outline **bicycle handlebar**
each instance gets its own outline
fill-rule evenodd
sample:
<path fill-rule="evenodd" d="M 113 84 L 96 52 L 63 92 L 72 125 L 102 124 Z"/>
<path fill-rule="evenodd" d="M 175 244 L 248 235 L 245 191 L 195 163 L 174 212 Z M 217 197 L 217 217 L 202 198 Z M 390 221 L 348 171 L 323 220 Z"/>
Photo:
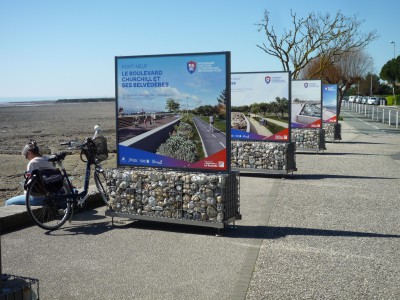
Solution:
<path fill-rule="evenodd" d="M 75 148 L 77 149 L 82 147 L 86 145 L 87 143 L 87 138 L 86 141 L 83 143 L 79 143 L 75 141 L 71 141 L 65 142 L 60 143 L 60 145 L 65 146 L 67 146 L 71 148 Z"/>
<path fill-rule="evenodd" d="M 95 125 L 94 128 L 95 132 L 93 138 L 86 138 L 85 142 L 81 144 L 79 144 L 75 141 L 71 141 L 65 142 L 60 143 L 60 145 L 65 146 L 76 148 L 81 148 L 87 144 L 89 140 L 92 140 L 96 138 L 102 131 L 100 126 L 99 125 Z"/>

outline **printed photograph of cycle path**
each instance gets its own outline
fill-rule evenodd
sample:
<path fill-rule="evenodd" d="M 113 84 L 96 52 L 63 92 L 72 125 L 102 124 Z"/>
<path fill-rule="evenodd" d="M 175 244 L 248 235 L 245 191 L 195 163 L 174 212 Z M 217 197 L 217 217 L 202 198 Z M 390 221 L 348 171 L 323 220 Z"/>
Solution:
<path fill-rule="evenodd" d="M 227 121 L 219 118 L 212 126 L 209 122 L 209 117 L 201 114 L 188 113 L 159 112 L 155 113 L 147 113 L 133 114 L 118 116 L 117 122 L 118 140 L 119 150 L 124 149 L 124 154 L 120 156 L 121 164 L 149 163 L 149 157 L 153 163 L 162 163 L 165 157 L 168 163 L 170 158 L 177 160 L 178 164 L 174 163 L 170 165 L 174 167 L 181 166 L 198 163 L 201 165 L 201 162 L 213 155 L 218 155 L 226 150 L 227 138 L 225 132 L 221 132 L 221 124 Z"/>
<path fill-rule="evenodd" d="M 150 122 L 150 117 L 145 121 L 143 117 L 130 116 L 118 117 L 118 129 L 119 143 L 129 140 L 145 133 L 172 123 L 176 122 L 181 118 L 177 115 L 171 115 L 169 116 L 158 117 Z"/>

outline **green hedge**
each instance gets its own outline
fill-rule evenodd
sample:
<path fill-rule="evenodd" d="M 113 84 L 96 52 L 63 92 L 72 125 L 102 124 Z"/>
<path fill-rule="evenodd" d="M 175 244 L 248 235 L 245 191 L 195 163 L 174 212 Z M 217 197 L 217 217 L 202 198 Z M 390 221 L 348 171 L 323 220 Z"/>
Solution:
<path fill-rule="evenodd" d="M 390 106 L 395 104 L 396 101 L 397 106 L 398 105 L 400 105 L 400 95 L 395 95 L 396 100 L 395 102 L 394 99 L 393 95 L 389 95 L 387 96 L 386 97 L 387 101 L 387 105 L 391 105 Z"/>
<path fill-rule="evenodd" d="M 193 135 L 191 138 L 191 140 L 195 143 L 197 151 L 199 155 L 200 159 L 201 159 L 205 158 L 205 154 L 203 150 L 203 145 L 202 147 L 201 139 L 197 130 L 193 130 Z M 181 121 L 184 122 L 189 123 L 193 128 L 197 128 L 196 127 L 193 121 L 193 116 L 191 113 L 190 115 L 183 116 Z"/>

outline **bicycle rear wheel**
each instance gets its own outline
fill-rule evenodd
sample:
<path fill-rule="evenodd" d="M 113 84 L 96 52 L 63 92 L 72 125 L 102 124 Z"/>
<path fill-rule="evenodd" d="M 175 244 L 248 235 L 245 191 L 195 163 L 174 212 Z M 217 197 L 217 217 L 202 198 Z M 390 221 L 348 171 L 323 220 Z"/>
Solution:
<path fill-rule="evenodd" d="M 108 206 L 109 204 L 109 198 L 107 192 L 107 178 L 104 170 L 100 168 L 95 167 L 94 176 L 95 183 L 97 188 L 104 203 Z"/>
<path fill-rule="evenodd" d="M 60 228 L 67 220 L 70 215 L 72 209 L 71 202 L 68 202 L 66 197 L 63 197 L 63 195 L 73 194 L 66 181 L 61 190 L 56 193 L 52 193 L 48 195 L 43 195 L 37 194 L 37 191 L 41 190 L 39 180 L 35 177 L 27 188 L 26 199 L 26 205 L 28 213 L 33 222 L 40 227 L 46 230 L 54 230 Z"/>

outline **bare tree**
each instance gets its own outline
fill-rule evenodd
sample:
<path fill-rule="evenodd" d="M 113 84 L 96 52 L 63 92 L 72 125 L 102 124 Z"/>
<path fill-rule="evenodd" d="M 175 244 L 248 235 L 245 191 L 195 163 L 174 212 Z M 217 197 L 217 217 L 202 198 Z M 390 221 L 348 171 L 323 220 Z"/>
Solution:
<path fill-rule="evenodd" d="M 256 45 L 261 49 L 268 54 L 276 57 L 281 61 L 284 71 L 292 71 L 292 78 L 297 79 L 302 69 L 304 69 L 310 61 L 319 59 L 320 65 L 318 70 L 315 70 L 317 74 L 329 66 L 341 61 L 342 57 L 350 53 L 362 50 L 372 41 L 378 38 L 376 31 L 365 33 L 360 33 L 360 27 L 363 21 L 359 20 L 357 16 L 345 16 L 339 10 L 333 17 L 329 13 L 323 14 L 311 12 L 304 18 L 297 18 L 297 15 L 291 11 L 291 15 L 293 28 L 288 30 L 284 29 L 280 38 L 274 27 L 270 23 L 270 14 L 266 9 L 265 14 L 265 18 L 259 25 L 259 31 L 264 31 L 269 44 Z"/>
<path fill-rule="evenodd" d="M 370 68 L 370 59 L 368 55 L 361 50 L 344 54 L 343 53 L 341 60 L 336 62 L 335 64 L 331 64 L 323 68 L 320 68 L 326 59 L 323 57 L 316 58 L 310 61 L 308 65 L 303 68 L 300 73 L 300 78 L 313 79 L 321 79 L 323 83 L 332 84 L 338 84 L 339 99 L 338 108 L 340 113 L 341 103 L 346 92 L 352 85 L 357 84 L 367 75 Z"/>

